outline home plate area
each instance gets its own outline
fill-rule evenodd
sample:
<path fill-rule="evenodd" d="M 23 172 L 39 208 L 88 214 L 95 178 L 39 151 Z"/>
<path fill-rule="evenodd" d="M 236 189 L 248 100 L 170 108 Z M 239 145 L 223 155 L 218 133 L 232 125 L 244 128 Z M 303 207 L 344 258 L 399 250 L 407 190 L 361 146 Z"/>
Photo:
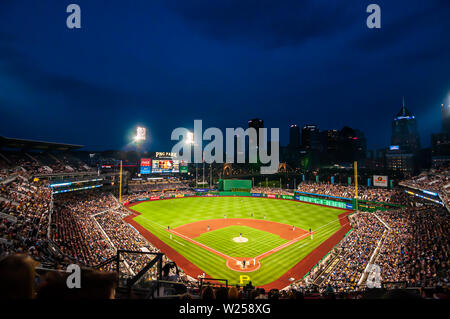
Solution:
<path fill-rule="evenodd" d="M 228 268 L 240 272 L 250 272 L 258 270 L 260 268 L 260 264 L 258 260 L 255 259 L 257 258 L 237 258 L 229 257 L 226 264 Z"/>
<path fill-rule="evenodd" d="M 251 272 L 260 269 L 260 260 L 275 252 L 285 248 L 292 244 L 309 236 L 308 232 L 300 228 L 285 224 L 266 220 L 233 218 L 226 218 L 222 219 L 205 220 L 187 224 L 169 230 L 170 232 L 187 240 L 226 259 L 226 264 L 228 268 L 238 272 Z M 267 243 L 270 241 L 271 246 Z"/>

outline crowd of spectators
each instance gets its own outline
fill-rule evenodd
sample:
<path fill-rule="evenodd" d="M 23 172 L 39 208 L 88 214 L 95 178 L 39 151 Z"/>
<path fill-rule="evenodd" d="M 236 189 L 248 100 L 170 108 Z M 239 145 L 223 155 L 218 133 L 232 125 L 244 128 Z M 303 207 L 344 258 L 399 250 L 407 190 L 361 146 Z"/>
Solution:
<path fill-rule="evenodd" d="M 155 192 L 144 192 L 134 193 L 128 194 L 123 196 L 124 201 L 128 201 L 130 202 L 134 200 L 140 199 L 144 199 L 154 197 L 171 197 L 185 195 L 189 195 L 191 196 L 196 194 L 196 192 L 192 189 L 179 190 L 173 189 L 166 189 L 166 190 Z"/>
<path fill-rule="evenodd" d="M 10 160 L 10 164 L 4 160 L 0 161 L 0 170 L 9 169 L 20 169 L 26 172 L 30 175 L 42 175 L 60 173 L 64 173 L 83 172 L 92 171 L 92 168 L 85 163 L 71 156 L 63 154 L 37 153 L 11 152 L 13 153 L 1 154 Z"/>
<path fill-rule="evenodd" d="M 338 197 L 351 198 L 355 198 L 355 186 L 350 186 L 337 184 L 323 183 L 303 183 L 297 186 L 297 190 L 301 192 L 317 194 Z M 385 202 L 399 204 L 404 204 L 406 196 L 402 190 L 396 189 L 386 189 L 378 187 L 370 187 L 358 186 L 358 198 L 363 200 L 381 202 Z"/>
<path fill-rule="evenodd" d="M 449 242 L 450 223 L 447 214 L 443 209 L 431 206 L 412 208 L 395 211 L 381 212 L 377 213 L 391 228 L 384 242 L 376 263 L 381 266 L 383 280 L 387 282 L 406 282 L 407 286 L 431 287 L 448 285 L 450 277 L 449 258 L 450 247 Z"/>
<path fill-rule="evenodd" d="M 26 179 L 27 174 L 17 170 L 13 175 L 9 175 L 9 182 L 0 183 L 0 256 L 16 253 L 27 252 L 37 260 L 41 261 L 45 261 L 49 260 L 46 237 L 48 224 L 48 214 L 51 198 L 51 191 L 40 182 L 30 182 Z"/>
<path fill-rule="evenodd" d="M 380 239 L 385 229 L 378 219 L 371 213 L 359 213 L 351 217 L 353 229 L 339 244 L 331 253 L 330 258 L 316 268 L 310 273 L 309 277 L 292 286 L 296 288 L 300 287 L 305 288 L 309 288 L 314 281 L 320 287 L 317 287 L 319 292 L 324 292 L 332 287 L 333 291 L 341 293 L 344 292 L 358 291 L 359 287 L 358 284 L 368 262 L 376 247 L 377 243 Z M 323 273 L 335 256 L 337 259 L 332 270 L 325 273 Z"/>
<path fill-rule="evenodd" d="M 62 253 L 82 264 L 88 266 L 94 266 L 106 261 L 116 255 L 117 250 L 126 250 L 144 252 L 159 252 L 159 250 L 150 243 L 138 232 L 122 219 L 131 213 L 125 208 L 110 194 L 97 190 L 72 193 L 64 193 L 57 196 L 55 200 L 54 215 L 54 223 L 55 227 L 51 233 L 51 238 L 60 248 Z M 121 269 L 123 278 L 136 275 L 152 258 L 145 254 L 130 254 L 122 255 Z M 178 280 L 188 283 L 193 280 L 180 270 Z M 145 276 L 149 279 L 156 279 L 157 270 L 154 266 Z M 111 263 L 102 268 L 106 270 L 114 270 L 115 264 Z M 164 255 L 163 257 L 164 264 L 171 262 Z"/>
<path fill-rule="evenodd" d="M 302 289 L 324 293 L 331 292 L 336 293 L 361 291 L 365 288 L 366 282 L 360 280 L 363 276 L 370 259 L 374 255 L 372 263 L 380 267 L 379 282 L 385 286 L 392 283 L 400 284 L 404 287 L 416 287 L 429 289 L 438 287 L 447 289 L 450 281 L 449 256 L 450 247 L 449 242 L 449 219 L 446 211 L 436 206 L 425 206 L 417 208 L 407 208 L 389 211 L 381 211 L 374 213 L 358 213 L 351 216 L 353 229 L 317 267 L 313 269 L 307 277 L 291 285 L 290 289 Z M 379 252 L 374 251 L 379 244 Z"/>
<path fill-rule="evenodd" d="M 85 265 L 93 266 L 104 261 L 114 253 L 113 247 L 106 240 L 91 215 L 97 213 L 104 211 L 118 204 L 111 196 L 100 191 L 84 191 L 80 192 L 58 194 L 55 198 L 52 220 L 53 224 L 51 234 L 51 238 L 60 249 L 62 253 Z"/>
<path fill-rule="evenodd" d="M 123 218 L 129 215 L 129 211 L 123 208 L 119 208 L 117 209 L 113 209 L 97 215 L 94 217 L 115 249 L 156 253 L 160 252 L 157 248 L 150 244 L 142 235 L 123 220 Z M 151 259 L 151 255 L 150 257 L 144 254 L 124 254 L 124 265 L 126 270 L 132 275 L 137 274 Z M 156 269 L 155 267 L 147 274 L 150 279 L 156 279 Z M 163 259 L 165 263 L 170 262 L 164 255 Z"/>
<path fill-rule="evenodd" d="M 287 195 L 294 196 L 294 191 L 292 190 L 278 188 L 264 187 L 253 187 L 251 190 L 252 193 L 261 193 L 270 194 L 283 195 Z"/>
<path fill-rule="evenodd" d="M 158 192 L 162 193 L 166 191 L 172 191 L 177 190 L 182 191 L 191 189 L 186 183 L 179 181 L 177 182 L 155 182 L 135 183 L 129 184 L 128 187 L 130 191 L 135 193 L 140 192 L 145 192 L 154 193 Z"/>

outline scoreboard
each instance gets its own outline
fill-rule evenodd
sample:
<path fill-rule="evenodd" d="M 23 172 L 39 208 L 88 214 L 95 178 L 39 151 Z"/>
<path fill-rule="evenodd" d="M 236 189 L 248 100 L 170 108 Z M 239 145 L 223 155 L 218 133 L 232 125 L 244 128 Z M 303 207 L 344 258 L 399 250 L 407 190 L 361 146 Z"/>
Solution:
<path fill-rule="evenodd" d="M 179 173 L 179 162 L 178 160 L 160 159 L 153 159 L 151 169 L 152 167 L 152 173 Z"/>
<path fill-rule="evenodd" d="M 140 171 L 141 174 L 164 173 L 188 173 L 188 165 L 183 161 L 178 160 L 174 159 L 161 159 L 141 158 Z"/>

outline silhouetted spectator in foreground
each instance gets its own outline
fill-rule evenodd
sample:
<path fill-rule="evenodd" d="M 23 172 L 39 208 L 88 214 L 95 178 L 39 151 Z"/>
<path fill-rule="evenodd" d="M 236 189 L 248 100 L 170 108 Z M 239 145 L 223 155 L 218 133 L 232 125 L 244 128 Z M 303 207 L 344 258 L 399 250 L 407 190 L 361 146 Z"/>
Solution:
<path fill-rule="evenodd" d="M 228 294 L 228 299 L 233 300 L 239 299 L 239 290 L 235 287 L 231 287 L 230 289 L 229 287 Z"/>
<path fill-rule="evenodd" d="M 215 293 L 213 288 L 210 286 L 208 286 L 203 288 L 201 296 L 201 299 L 206 300 L 212 300 L 216 299 Z"/>
<path fill-rule="evenodd" d="M 105 272 L 89 269 L 81 269 L 81 288 L 68 288 L 66 281 L 69 273 L 61 272 L 53 272 L 47 273 L 43 281 L 39 287 L 37 298 L 40 299 L 114 299 L 117 282 L 117 274 L 112 272 Z"/>
<path fill-rule="evenodd" d="M 216 291 L 216 299 L 219 300 L 227 300 L 228 298 L 228 292 L 227 288 L 223 287 L 219 287 Z"/>
<path fill-rule="evenodd" d="M 23 254 L 17 254 L 8 256 L 0 260 L 0 299 L 30 299 L 34 298 L 35 261 L 27 255 Z"/>

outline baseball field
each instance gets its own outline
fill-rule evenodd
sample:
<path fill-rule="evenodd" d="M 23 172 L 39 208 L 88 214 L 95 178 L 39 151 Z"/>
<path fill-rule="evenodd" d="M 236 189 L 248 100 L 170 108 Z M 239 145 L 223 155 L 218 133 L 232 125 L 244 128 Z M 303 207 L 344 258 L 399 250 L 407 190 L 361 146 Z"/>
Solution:
<path fill-rule="evenodd" d="M 288 285 L 292 279 L 299 280 L 338 243 L 350 229 L 347 216 L 349 212 L 345 210 L 304 203 L 298 201 L 248 197 L 186 197 L 173 199 L 149 201 L 132 204 L 129 208 L 135 213 L 124 219 L 163 252 L 190 276 L 195 277 L 204 273 L 207 277 L 226 279 L 232 284 L 245 284 L 251 280 L 253 285 L 268 288 L 282 288 Z"/>

